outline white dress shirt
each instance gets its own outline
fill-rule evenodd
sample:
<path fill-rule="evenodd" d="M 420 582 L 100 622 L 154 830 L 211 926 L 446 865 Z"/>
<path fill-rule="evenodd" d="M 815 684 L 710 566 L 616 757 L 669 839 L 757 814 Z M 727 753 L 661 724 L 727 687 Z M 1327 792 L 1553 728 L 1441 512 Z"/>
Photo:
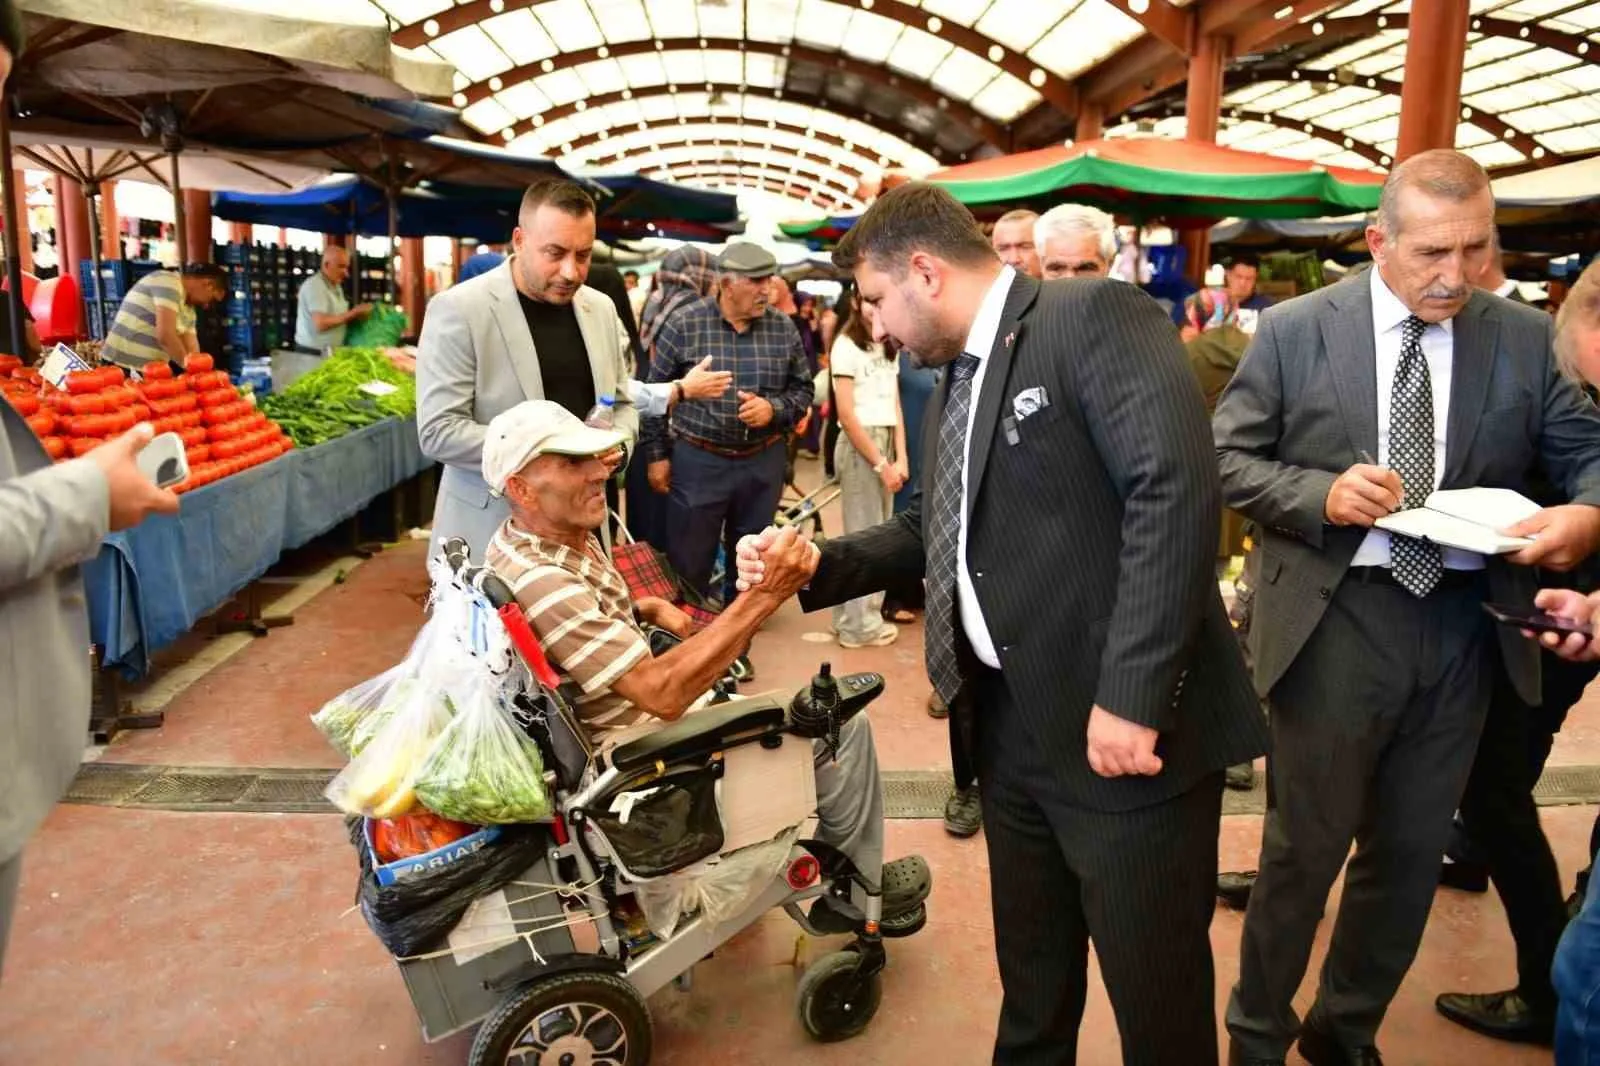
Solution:
<path fill-rule="evenodd" d="M 966 341 L 964 351 L 979 360 L 972 381 L 967 425 L 965 431 L 961 484 L 963 504 L 959 524 L 957 569 L 959 614 L 963 629 L 978 659 L 991 668 L 1000 669 L 1000 664 L 994 644 L 981 611 L 967 563 L 967 553 L 969 518 L 966 505 L 972 438 L 972 416 L 976 411 L 987 365 L 987 358 L 993 348 L 1015 272 L 1010 266 L 1003 266 L 981 304 Z"/>
<path fill-rule="evenodd" d="M 1376 266 L 1368 271 L 1372 297 L 1376 357 L 1378 465 L 1390 466 L 1390 423 L 1394 384 L 1401 356 L 1403 324 L 1412 312 L 1391 292 Z M 1428 367 L 1434 414 L 1433 422 L 1434 446 L 1433 488 L 1438 489 L 1445 468 L 1449 402 L 1453 369 L 1453 321 L 1427 325 L 1419 342 Z M 1373 528 L 1366 536 L 1349 565 L 1390 567 L 1391 562 L 1390 533 Z M 1442 561 L 1447 569 L 1468 570 L 1482 569 L 1485 564 L 1482 555 L 1443 546 Z"/>

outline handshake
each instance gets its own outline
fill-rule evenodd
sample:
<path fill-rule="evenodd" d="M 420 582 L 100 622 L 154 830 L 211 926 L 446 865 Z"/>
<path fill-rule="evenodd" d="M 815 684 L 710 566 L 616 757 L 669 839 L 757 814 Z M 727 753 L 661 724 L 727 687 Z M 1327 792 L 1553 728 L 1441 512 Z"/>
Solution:
<path fill-rule="evenodd" d="M 756 590 L 781 602 L 794 595 L 808 583 L 820 562 L 820 549 L 792 526 L 781 530 L 771 525 L 764 531 L 741 538 L 736 549 L 737 587 L 740 592 Z"/>

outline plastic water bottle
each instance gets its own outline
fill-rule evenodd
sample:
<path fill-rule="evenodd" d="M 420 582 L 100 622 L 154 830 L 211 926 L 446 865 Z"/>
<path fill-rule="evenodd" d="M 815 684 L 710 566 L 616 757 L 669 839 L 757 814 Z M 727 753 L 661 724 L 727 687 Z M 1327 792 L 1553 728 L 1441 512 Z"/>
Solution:
<path fill-rule="evenodd" d="M 584 420 L 586 424 L 592 427 L 609 430 L 614 428 L 614 412 L 615 398 L 610 394 L 605 394 L 600 397 L 598 401 L 587 414 Z"/>

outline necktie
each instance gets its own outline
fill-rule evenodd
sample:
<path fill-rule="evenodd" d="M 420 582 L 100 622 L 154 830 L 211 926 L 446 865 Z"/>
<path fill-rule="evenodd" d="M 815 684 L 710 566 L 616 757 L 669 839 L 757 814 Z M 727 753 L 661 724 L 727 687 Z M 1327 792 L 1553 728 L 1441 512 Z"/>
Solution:
<path fill-rule="evenodd" d="M 1403 509 L 1421 507 L 1434 488 L 1434 412 L 1429 371 L 1419 343 L 1427 324 L 1415 316 L 1409 316 L 1403 324 L 1401 356 L 1394 380 L 1390 416 L 1390 465 L 1400 476 L 1404 490 Z M 1400 585 L 1419 598 L 1428 595 L 1442 576 L 1442 556 L 1437 544 L 1404 536 L 1391 537 L 1391 563 L 1393 575 Z"/>
<path fill-rule="evenodd" d="M 926 579 L 925 654 L 929 677 L 940 697 L 950 706 L 960 689 L 961 675 L 955 648 L 955 606 L 960 522 L 963 509 L 964 444 L 969 420 L 973 377 L 979 364 L 977 357 L 962 353 L 951 365 L 949 389 L 936 444 L 935 473 L 928 523 Z"/>

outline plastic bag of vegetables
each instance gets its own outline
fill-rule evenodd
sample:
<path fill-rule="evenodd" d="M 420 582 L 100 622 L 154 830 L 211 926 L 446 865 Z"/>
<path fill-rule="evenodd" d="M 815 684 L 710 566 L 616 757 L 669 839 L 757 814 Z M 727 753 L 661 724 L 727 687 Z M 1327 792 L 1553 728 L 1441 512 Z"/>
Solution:
<path fill-rule="evenodd" d="M 433 744 L 451 723 L 451 705 L 442 687 L 420 682 L 408 687 L 403 699 L 394 701 L 392 712 L 364 745 L 357 736 L 352 743 L 361 750 L 327 787 L 325 795 L 336 806 L 347 813 L 382 819 L 408 814 L 416 805 L 414 782 Z"/>
<path fill-rule="evenodd" d="M 395 702 L 403 699 L 412 686 L 415 668 L 408 658 L 377 676 L 362 682 L 328 701 L 311 717 L 311 721 L 337 751 L 348 758 L 358 754 L 393 710 Z M 393 691 L 395 701 L 390 700 Z"/>
<path fill-rule="evenodd" d="M 551 805 L 538 748 L 512 721 L 502 703 L 497 682 L 485 677 L 465 691 L 457 715 L 439 738 L 417 774 L 414 786 L 418 800 L 428 809 L 446 818 L 479 825 L 504 824 L 537 821 L 550 817 Z"/>

